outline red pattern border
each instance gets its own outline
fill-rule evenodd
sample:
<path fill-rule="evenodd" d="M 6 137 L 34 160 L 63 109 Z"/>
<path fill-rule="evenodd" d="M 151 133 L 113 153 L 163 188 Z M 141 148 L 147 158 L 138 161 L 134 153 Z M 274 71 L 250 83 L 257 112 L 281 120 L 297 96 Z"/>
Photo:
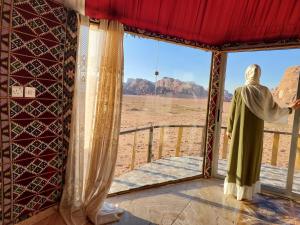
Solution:
<path fill-rule="evenodd" d="M 226 62 L 226 53 L 221 52 L 217 51 L 212 53 L 211 69 L 210 76 L 210 88 L 208 104 L 208 109 L 206 131 L 205 150 L 203 168 L 203 174 L 205 178 L 211 177 L 212 173 L 212 168 L 213 152 L 215 145 L 216 131 L 216 126 L 218 122 L 218 114 L 220 99 L 222 95 L 221 90 L 221 82 L 225 75 L 224 65 Z"/>
<path fill-rule="evenodd" d="M 186 40 L 182 38 L 177 37 L 163 34 L 146 30 L 124 25 L 124 29 L 126 32 L 133 33 L 144 36 L 156 39 L 160 39 L 164 41 L 168 41 L 174 43 L 189 46 L 199 48 L 201 49 L 214 51 L 220 49 L 219 47 L 206 44 L 198 42 L 199 41 L 190 40 Z"/>

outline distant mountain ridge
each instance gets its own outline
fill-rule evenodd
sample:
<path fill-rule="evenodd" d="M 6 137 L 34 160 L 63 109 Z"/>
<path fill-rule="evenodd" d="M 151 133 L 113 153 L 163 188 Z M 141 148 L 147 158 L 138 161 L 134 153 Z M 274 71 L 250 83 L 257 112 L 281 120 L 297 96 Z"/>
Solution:
<path fill-rule="evenodd" d="M 163 77 L 163 78 L 157 81 L 157 92 L 156 90 L 157 95 L 162 96 L 181 98 L 207 98 L 208 92 L 204 87 L 193 82 L 187 82 L 172 78 L 167 77 Z M 155 95 L 155 83 L 145 79 L 138 79 L 140 78 L 134 79 L 130 78 L 123 84 L 123 93 L 126 95 Z M 232 94 L 225 90 L 224 93 L 224 97 L 225 101 L 230 101 L 232 98 Z"/>

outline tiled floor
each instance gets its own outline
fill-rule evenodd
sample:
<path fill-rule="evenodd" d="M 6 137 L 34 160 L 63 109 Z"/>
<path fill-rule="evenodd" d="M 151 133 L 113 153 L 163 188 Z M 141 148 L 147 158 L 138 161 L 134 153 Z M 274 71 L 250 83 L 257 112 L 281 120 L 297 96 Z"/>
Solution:
<path fill-rule="evenodd" d="M 135 169 L 116 178 L 115 178 L 109 193 L 112 193 L 129 190 L 134 188 L 138 188 L 144 186 L 176 180 L 201 174 L 202 168 L 202 157 L 196 157 L 186 156 L 184 157 L 173 157 L 157 160 L 150 163 L 144 165 L 139 168 Z M 286 184 L 287 174 L 287 169 L 273 166 L 265 164 L 261 165 L 261 173 L 260 178 L 262 183 L 271 186 L 279 187 L 280 188 L 284 188 Z M 295 171 L 295 175 L 293 190 L 295 192 L 300 193 L 300 171 Z M 218 160 L 218 173 L 222 175 L 226 175 L 227 160 Z"/>
<path fill-rule="evenodd" d="M 300 204 L 289 200 L 285 200 L 268 195 L 259 195 L 251 202 L 243 202 L 235 200 L 232 196 L 224 196 L 222 181 L 214 179 L 205 180 L 200 178 L 199 180 L 186 182 L 138 192 L 109 198 L 110 202 L 118 204 L 120 208 L 124 208 L 125 212 L 119 223 L 113 225 L 147 225 L 151 224 L 170 225 L 199 225 L 203 224 L 207 225 L 252 224 L 300 224 Z"/>
<path fill-rule="evenodd" d="M 164 186 L 109 198 L 108 202 L 118 204 L 125 212 L 118 223 L 112 225 L 152 225 L 156 224 L 163 225 L 222 225 L 240 224 L 249 225 L 289 224 L 296 225 L 300 224 L 300 204 L 292 201 L 279 198 L 269 195 L 257 195 L 252 202 L 243 202 L 235 200 L 233 196 L 223 196 L 223 181 L 214 179 L 200 179 L 192 181 Z M 57 213 L 50 216 L 46 219 L 35 224 L 36 225 L 64 225 L 60 217 Z"/>

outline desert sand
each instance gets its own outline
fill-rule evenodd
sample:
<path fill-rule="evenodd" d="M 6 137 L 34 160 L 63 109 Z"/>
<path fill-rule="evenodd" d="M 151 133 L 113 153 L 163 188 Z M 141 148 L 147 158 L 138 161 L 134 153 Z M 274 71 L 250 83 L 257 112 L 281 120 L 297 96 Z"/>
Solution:
<path fill-rule="evenodd" d="M 155 125 L 205 125 L 207 103 L 207 99 L 169 98 L 171 97 L 150 96 L 124 95 L 122 106 L 121 131 L 134 128 Z M 202 156 L 203 152 L 201 148 L 202 136 L 202 128 L 184 128 L 180 155 L 193 155 Z M 130 170 L 130 166 L 133 146 L 134 133 L 121 135 L 120 136 L 119 148 L 116 171 L 116 177 Z M 137 132 L 136 156 L 135 167 L 138 167 L 147 162 L 147 152 L 148 146 L 149 130 Z M 175 156 L 175 151 L 177 140 L 178 128 L 165 128 L 165 133 L 162 157 Z M 282 167 L 287 167 L 290 147 L 290 140 L 291 136 L 283 134 L 280 138 L 278 155 L 277 166 Z M 273 139 L 273 134 L 265 134 L 264 139 L 263 163 L 270 165 Z M 291 126 L 292 115 L 289 123 L 284 126 L 280 126 L 273 124 L 265 124 L 265 129 L 276 131 L 284 131 L 291 132 Z M 153 160 L 158 159 L 159 129 L 154 129 L 153 142 Z M 224 102 L 223 106 L 222 121 L 222 126 L 226 126 L 227 118 L 230 107 L 230 102 Z M 223 147 L 223 142 L 224 128 L 221 133 L 220 144 L 220 153 Z"/>

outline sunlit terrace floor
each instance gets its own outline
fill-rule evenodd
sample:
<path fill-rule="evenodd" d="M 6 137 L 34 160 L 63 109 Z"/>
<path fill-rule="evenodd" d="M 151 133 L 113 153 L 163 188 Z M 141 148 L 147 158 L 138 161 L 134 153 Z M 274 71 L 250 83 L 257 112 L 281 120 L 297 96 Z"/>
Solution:
<path fill-rule="evenodd" d="M 114 225 L 152 225 L 156 224 L 163 225 L 218 225 L 241 224 L 247 225 L 288 224 L 300 224 L 300 204 L 292 201 L 279 198 L 269 195 L 257 195 L 251 203 L 238 201 L 231 196 L 223 196 L 223 185 L 221 180 L 213 179 L 199 179 L 191 181 L 159 187 L 113 197 L 107 200 L 120 206 L 125 212 L 120 221 Z"/>
<path fill-rule="evenodd" d="M 183 157 L 174 157 L 157 160 L 146 164 L 140 167 L 122 175 L 114 179 L 114 181 L 110 190 L 110 193 L 122 192 L 141 187 L 160 183 L 169 182 L 176 180 L 194 176 L 201 174 L 202 169 L 202 165 L 203 157 L 195 157 L 185 156 Z M 263 164 L 261 168 L 261 183 L 271 186 L 275 186 L 280 188 L 284 188 L 286 184 L 287 169 Z M 219 160 L 218 165 L 218 173 L 222 175 L 226 174 L 227 160 Z M 295 175 L 294 184 L 293 188 L 295 192 L 300 192 L 300 171 L 296 171 Z"/>
<path fill-rule="evenodd" d="M 196 180 L 167 185 L 115 196 L 107 199 L 107 201 L 118 205 L 125 211 L 119 222 L 112 225 L 231 225 L 235 224 L 240 225 L 268 225 L 273 224 L 284 225 L 296 225 L 300 224 L 300 204 L 294 201 L 280 198 L 270 195 L 256 195 L 252 202 L 237 201 L 233 196 L 223 196 L 223 182 L 218 179 L 196 179 Z M 65 225 L 61 217 L 55 209 L 50 210 L 47 217 L 39 220 L 38 216 L 30 223 L 25 220 L 22 225 L 34 224 L 35 225 Z"/>

